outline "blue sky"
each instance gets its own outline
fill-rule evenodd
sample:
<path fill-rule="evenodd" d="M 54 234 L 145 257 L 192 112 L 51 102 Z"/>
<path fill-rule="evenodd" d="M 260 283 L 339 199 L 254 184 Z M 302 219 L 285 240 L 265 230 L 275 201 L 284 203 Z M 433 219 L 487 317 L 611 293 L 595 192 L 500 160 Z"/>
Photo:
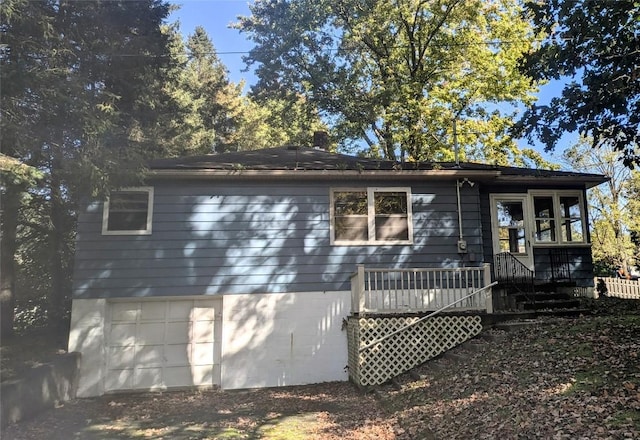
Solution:
<path fill-rule="evenodd" d="M 179 21 L 181 31 L 185 37 L 194 31 L 195 27 L 199 25 L 205 28 L 217 51 L 219 57 L 229 70 L 229 75 L 231 82 L 238 83 L 243 79 L 248 87 L 255 82 L 255 76 L 250 72 L 243 71 L 246 67 L 242 60 L 242 55 L 250 50 L 253 44 L 244 37 L 239 31 L 230 28 L 230 24 L 236 21 L 238 16 L 250 16 L 249 4 L 248 0 L 185 0 L 181 2 L 176 0 L 176 4 L 182 7 L 170 16 L 170 21 Z M 560 94 L 563 82 L 553 82 L 543 87 L 539 94 L 539 103 L 546 103 L 554 96 Z M 536 147 L 548 161 L 559 163 L 562 151 L 561 147 L 557 148 L 555 153 L 551 154 L 542 152 L 542 147 Z M 564 135 L 564 145 L 569 146 L 575 141 L 576 136 L 570 135 Z M 523 147 L 531 147 L 523 140 L 518 143 Z"/>
<path fill-rule="evenodd" d="M 182 7 L 171 15 L 170 21 L 179 21 L 181 31 L 185 37 L 193 32 L 196 26 L 200 25 L 206 30 L 214 45 L 222 62 L 228 67 L 231 82 L 238 83 L 243 79 L 250 85 L 255 81 L 255 77 L 249 72 L 241 72 L 246 67 L 241 58 L 243 54 L 237 52 L 248 52 L 252 47 L 252 43 L 246 39 L 239 31 L 230 28 L 229 25 L 237 20 L 237 16 L 250 16 L 249 3 L 245 0 L 193 0 L 189 1 L 175 2 Z"/>

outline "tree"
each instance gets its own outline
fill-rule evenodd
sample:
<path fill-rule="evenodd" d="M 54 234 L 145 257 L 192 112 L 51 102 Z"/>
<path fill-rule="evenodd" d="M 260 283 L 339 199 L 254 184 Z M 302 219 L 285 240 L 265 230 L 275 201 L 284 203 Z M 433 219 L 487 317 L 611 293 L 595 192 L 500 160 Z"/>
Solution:
<path fill-rule="evenodd" d="M 228 73 L 226 68 L 217 56 L 214 46 L 203 28 L 198 26 L 188 38 L 186 46 L 188 60 L 183 75 L 183 88 L 190 94 L 204 128 L 206 135 L 202 140 L 199 150 L 204 153 L 221 152 L 228 148 L 229 139 L 237 125 L 237 116 L 224 98 L 233 87 L 228 78 Z"/>
<path fill-rule="evenodd" d="M 304 97 L 299 96 L 297 100 L 287 100 L 274 98 L 257 101 L 249 97 L 241 97 L 241 106 L 240 125 L 236 133 L 234 142 L 238 150 L 250 150 L 278 146 L 293 145 L 311 147 L 313 143 L 313 131 L 328 131 L 328 127 L 322 123 L 315 109 L 308 105 Z"/>
<path fill-rule="evenodd" d="M 27 245 L 19 239 L 36 235 L 44 247 L 36 250 L 47 256 L 49 322 L 54 326 L 60 325 L 65 311 L 65 302 L 70 290 L 70 269 L 77 204 L 83 197 L 105 194 L 111 186 L 120 186 L 141 181 L 145 159 L 164 154 L 175 134 L 176 125 L 167 123 L 168 118 L 181 119 L 180 108 L 164 88 L 175 73 L 174 59 L 170 56 L 169 39 L 162 26 L 169 12 L 169 5 L 157 0 L 76 2 L 61 0 L 6 0 L 0 4 L 2 40 L 0 90 L 3 99 L 1 124 L 3 153 L 41 172 L 44 177 L 30 188 L 11 182 L 4 182 L 2 188 L 2 261 L 14 261 L 19 247 Z M 1 273 L 3 296 L 15 298 L 15 265 L 7 266 Z M 11 318 L 2 321 L 3 336 L 11 334 Z M 3 301 L 3 317 L 11 315 Z"/>
<path fill-rule="evenodd" d="M 626 167 L 617 159 L 617 153 L 613 144 L 605 144 L 596 149 L 590 148 L 591 140 L 583 139 L 579 143 L 566 150 L 563 155 L 566 162 L 574 169 L 586 172 L 592 172 L 605 175 L 610 179 L 606 184 L 590 189 L 588 194 L 590 211 L 590 219 L 592 223 L 592 247 L 595 266 L 607 274 L 611 274 L 616 268 L 623 268 L 626 272 L 634 262 L 636 254 L 636 248 L 631 239 L 631 235 L 638 225 L 633 219 L 640 214 L 640 210 L 630 209 L 630 202 L 633 197 L 631 182 L 635 180 L 639 181 L 640 175 Z"/>
<path fill-rule="evenodd" d="M 534 105 L 524 114 L 515 132 L 528 137 L 532 142 L 535 137 L 544 143 L 547 150 L 553 149 L 565 132 L 577 132 L 584 137 L 590 137 L 593 148 L 603 143 L 612 145 L 627 166 L 640 163 L 638 148 L 640 140 L 640 31 L 640 4 L 635 0 L 617 0 L 613 1 L 593 0 L 549 0 L 542 2 L 527 1 L 526 6 L 531 13 L 537 29 L 548 36 L 537 50 L 529 55 L 523 70 L 537 80 L 568 80 L 560 96 L 554 97 L 548 105 Z"/>
<path fill-rule="evenodd" d="M 7 235 L 5 231 L 17 229 L 18 220 L 17 216 L 1 215 L 0 220 L 1 224 L 0 245 L 0 294 L 0 335 L 11 335 L 13 330 L 15 298 L 13 294 L 16 286 L 15 267 L 15 260 L 12 256 L 16 254 L 17 242 L 15 235 Z M 0 153 L 0 187 L 2 194 L 7 194 L 6 188 L 12 188 L 12 197 L 2 199 L 2 212 L 16 212 L 23 198 L 27 196 L 27 189 L 36 185 L 38 179 L 44 176 L 36 169 L 24 164 L 18 160 Z"/>
<path fill-rule="evenodd" d="M 198 26 L 188 38 L 186 45 L 183 49 L 187 60 L 175 93 L 182 101 L 191 105 L 191 115 L 187 120 L 190 126 L 201 128 L 193 131 L 199 135 L 188 142 L 194 146 L 193 152 L 206 153 L 232 151 L 265 148 L 287 144 L 310 145 L 313 130 L 323 128 L 315 109 L 308 105 L 304 97 L 287 101 L 275 99 L 256 100 L 243 96 L 244 83 L 236 84 L 229 81 L 227 69 L 217 56 L 214 46 L 203 28 Z"/>
<path fill-rule="evenodd" d="M 354 142 L 367 144 L 371 152 L 392 159 L 403 157 L 413 160 L 453 160 L 454 134 L 462 147 L 461 157 L 498 163 L 524 163 L 527 158 L 537 163 L 544 162 L 533 150 L 519 151 L 507 133 L 513 122 L 513 110 L 503 111 L 506 106 L 532 102 L 536 84 L 517 70 L 518 61 L 532 48 L 533 34 L 516 1 L 422 0 L 371 1 L 341 0 L 268 0 L 251 5 L 252 17 L 242 17 L 236 26 L 253 40 L 256 46 L 245 59 L 250 64 L 257 64 L 258 82 L 251 92 L 255 98 L 272 97 L 291 100 L 301 96 L 319 108 L 324 119 L 331 122 L 333 133 L 345 146 Z"/>

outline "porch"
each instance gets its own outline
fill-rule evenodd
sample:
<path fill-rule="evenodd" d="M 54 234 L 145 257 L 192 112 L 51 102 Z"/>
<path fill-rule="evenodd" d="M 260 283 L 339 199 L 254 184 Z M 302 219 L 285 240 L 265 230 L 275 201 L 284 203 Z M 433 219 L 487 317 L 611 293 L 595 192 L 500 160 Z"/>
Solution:
<path fill-rule="evenodd" d="M 348 338 L 348 367 L 350 379 L 360 386 L 372 386 L 381 384 L 433 358 L 479 334 L 482 330 L 481 314 L 492 313 L 492 286 L 491 265 L 485 264 L 476 267 L 391 269 L 371 268 L 360 265 L 351 277 L 351 314 L 346 323 Z M 466 312 L 443 316 L 442 312 Z"/>
<path fill-rule="evenodd" d="M 535 314 L 538 308 L 526 309 L 512 307 L 500 298 L 506 291 L 509 298 L 521 297 L 546 310 L 552 303 L 573 307 L 577 299 L 563 300 L 558 297 L 546 298 L 549 294 L 536 291 L 535 274 L 509 253 L 495 255 L 494 263 L 474 267 L 390 269 L 372 268 L 359 265 L 351 277 L 351 314 L 346 323 L 348 335 L 348 366 L 350 379 L 360 386 L 373 386 L 381 384 L 479 335 L 483 328 L 483 318 L 518 316 L 529 309 Z M 566 282 L 570 275 L 568 255 L 554 251 L 548 254 L 551 264 L 541 276 L 555 282 Z"/>
<path fill-rule="evenodd" d="M 490 285 L 492 280 L 490 264 L 486 263 L 481 266 L 452 268 L 421 268 L 393 269 L 371 268 L 359 265 L 351 277 L 351 314 L 366 315 L 404 314 L 411 313 L 420 314 L 445 308 L 449 311 L 473 311 L 493 313 L 492 298 Z"/>

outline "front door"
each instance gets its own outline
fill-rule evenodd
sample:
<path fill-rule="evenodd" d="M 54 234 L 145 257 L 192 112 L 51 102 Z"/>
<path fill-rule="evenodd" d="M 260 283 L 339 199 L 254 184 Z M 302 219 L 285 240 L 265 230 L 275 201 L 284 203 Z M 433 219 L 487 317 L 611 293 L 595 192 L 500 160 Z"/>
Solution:
<path fill-rule="evenodd" d="M 495 194 L 490 197 L 491 206 L 493 245 L 494 255 L 503 252 L 509 252 L 527 267 L 533 270 L 533 258 L 529 232 L 527 195 L 517 194 L 510 195 L 506 194 Z"/>

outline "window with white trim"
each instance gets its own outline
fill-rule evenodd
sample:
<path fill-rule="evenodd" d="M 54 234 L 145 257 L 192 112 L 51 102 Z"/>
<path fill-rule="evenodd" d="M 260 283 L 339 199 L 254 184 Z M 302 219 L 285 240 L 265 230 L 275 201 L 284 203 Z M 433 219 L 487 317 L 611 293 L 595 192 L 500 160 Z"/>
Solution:
<path fill-rule="evenodd" d="M 333 244 L 355 245 L 360 244 L 406 244 L 412 242 L 411 195 L 409 188 L 368 188 L 342 189 L 336 188 L 331 190 L 331 240 Z"/>
<path fill-rule="evenodd" d="M 151 234 L 152 217 L 153 209 L 153 187 L 142 187 L 138 188 L 125 189 L 111 192 L 108 200 L 104 203 L 103 214 L 102 235 L 147 235 Z"/>
<path fill-rule="evenodd" d="M 578 191 L 556 191 L 551 193 L 547 192 L 532 192 L 532 198 L 534 221 L 534 237 L 535 243 L 542 244 L 582 243 L 586 242 L 586 224 L 584 214 L 585 210 L 582 193 Z"/>

